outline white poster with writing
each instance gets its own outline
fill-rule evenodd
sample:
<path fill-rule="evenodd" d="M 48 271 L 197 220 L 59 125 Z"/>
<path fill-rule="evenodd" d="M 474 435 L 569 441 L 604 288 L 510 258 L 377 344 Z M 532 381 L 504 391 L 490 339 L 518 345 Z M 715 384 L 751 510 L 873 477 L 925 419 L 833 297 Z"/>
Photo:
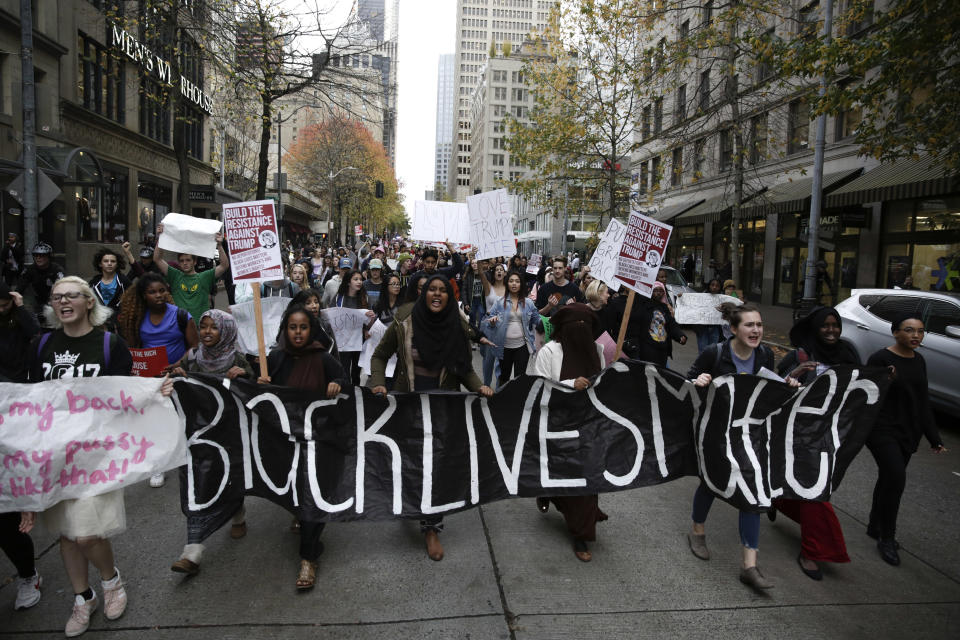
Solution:
<path fill-rule="evenodd" d="M 373 352 L 379 344 L 387 328 L 385 324 L 378 319 L 374 324 L 369 331 L 369 337 L 364 343 L 360 353 L 359 364 L 360 367 L 368 376 L 371 371 L 371 361 Z M 394 354 L 387 362 L 385 375 L 390 378 L 393 374 L 398 357 Z"/>
<path fill-rule="evenodd" d="M 238 327 L 238 351 L 252 355 L 259 355 L 257 336 L 257 327 L 253 300 L 229 306 Z M 261 306 L 265 345 L 268 351 L 275 344 L 283 314 L 290 302 L 290 298 L 280 297 L 267 297 L 261 299 Z M 252 286 L 260 286 L 256 284 Z"/>
<path fill-rule="evenodd" d="M 366 310 L 337 307 L 333 307 L 320 311 L 332 326 L 338 350 L 342 352 L 358 352 L 362 350 L 363 342 L 363 328 L 369 321 Z"/>
<path fill-rule="evenodd" d="M 542 261 L 542 254 L 532 253 L 529 258 L 526 269 L 526 273 L 534 275 L 537 275 Z"/>
<path fill-rule="evenodd" d="M 477 259 L 482 260 L 503 256 L 510 257 L 516 253 L 516 237 L 514 233 L 512 209 L 512 201 L 506 189 L 499 189 L 467 197 L 470 225 L 470 243 L 477 247 Z"/>
<path fill-rule="evenodd" d="M 195 217 L 172 212 L 165 215 L 162 221 L 163 233 L 158 236 L 158 248 L 178 253 L 185 253 L 208 258 L 214 258 L 216 253 L 216 235 L 223 225 L 220 221 Z"/>
<path fill-rule="evenodd" d="M 627 226 L 614 218 L 609 221 L 607 228 L 603 234 L 597 247 L 588 264 L 591 274 L 614 291 L 618 291 L 621 284 L 614 276 L 616 272 L 617 261 Z"/>
<path fill-rule="evenodd" d="M 721 294 L 699 293 L 684 293 L 676 298 L 675 306 L 676 320 L 680 325 L 720 325 L 725 324 L 717 307 L 723 303 L 730 302 L 740 305 L 742 301 L 734 297 Z"/>
<path fill-rule="evenodd" d="M 170 399 L 160 396 L 161 379 L 112 376 L 91 378 L 72 378 L 29 384 L 0 383 L 0 512 L 43 511 L 62 500 L 89 497 L 129 486 L 155 473 L 176 468 L 185 463 L 187 450 L 184 427 Z"/>
<path fill-rule="evenodd" d="M 230 255 L 231 275 L 234 281 L 260 282 L 281 279 L 283 275 L 283 267 L 278 226 L 272 200 L 263 200 L 223 204 L 223 216 L 227 249 Z"/>
<path fill-rule="evenodd" d="M 410 234 L 410 239 L 428 242 L 449 242 L 462 245 L 470 243 L 470 228 L 467 204 L 436 201 L 414 201 L 414 211 Z"/>

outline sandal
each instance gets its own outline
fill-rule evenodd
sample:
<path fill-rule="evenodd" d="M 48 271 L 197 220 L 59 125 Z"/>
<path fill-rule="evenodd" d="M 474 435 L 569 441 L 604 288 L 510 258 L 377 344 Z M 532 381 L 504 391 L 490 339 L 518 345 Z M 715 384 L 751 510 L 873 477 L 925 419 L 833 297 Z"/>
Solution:
<path fill-rule="evenodd" d="M 536 505 L 538 509 L 541 513 L 547 513 L 549 509 L 550 503 L 548 498 L 537 497 L 536 500 Z"/>
<path fill-rule="evenodd" d="M 431 560 L 438 561 L 442 560 L 444 556 L 444 550 L 439 538 L 438 533 L 434 530 L 428 530 L 425 534 L 425 540 L 428 556 Z"/>
<path fill-rule="evenodd" d="M 296 587 L 298 591 L 304 591 L 312 589 L 315 585 L 317 567 L 317 563 L 301 559 L 300 567 L 296 582 Z"/>
<path fill-rule="evenodd" d="M 576 539 L 574 541 L 574 552 L 577 559 L 583 562 L 590 562 L 592 559 L 592 554 L 589 550 L 585 541 Z"/>
<path fill-rule="evenodd" d="M 294 517 L 290 525 L 289 530 L 294 533 L 300 533 L 301 529 L 300 522 L 298 518 Z"/>

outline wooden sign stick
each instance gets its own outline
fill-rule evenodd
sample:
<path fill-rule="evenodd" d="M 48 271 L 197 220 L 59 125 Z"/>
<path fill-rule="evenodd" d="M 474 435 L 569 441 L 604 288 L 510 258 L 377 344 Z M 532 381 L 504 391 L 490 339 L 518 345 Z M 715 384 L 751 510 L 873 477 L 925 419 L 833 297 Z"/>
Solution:
<path fill-rule="evenodd" d="M 267 356 L 266 352 L 263 321 L 261 301 L 260 282 L 250 282 L 253 293 L 253 298 L 257 336 L 260 371 L 260 376 L 268 376 Z"/>
<path fill-rule="evenodd" d="M 628 293 L 624 314 L 619 331 L 616 346 L 614 360 L 618 360 L 620 357 L 629 319 L 634 301 L 635 291 L 631 288 Z"/>

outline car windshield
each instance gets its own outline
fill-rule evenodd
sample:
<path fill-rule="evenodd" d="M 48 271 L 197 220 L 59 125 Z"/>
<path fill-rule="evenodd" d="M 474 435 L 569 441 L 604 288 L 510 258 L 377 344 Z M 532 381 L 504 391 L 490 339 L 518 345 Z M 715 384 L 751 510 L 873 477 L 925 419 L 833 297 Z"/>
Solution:
<path fill-rule="evenodd" d="M 666 283 L 669 285 L 686 286 L 687 284 L 682 275 L 675 269 L 670 268 L 662 270 L 666 273 Z"/>

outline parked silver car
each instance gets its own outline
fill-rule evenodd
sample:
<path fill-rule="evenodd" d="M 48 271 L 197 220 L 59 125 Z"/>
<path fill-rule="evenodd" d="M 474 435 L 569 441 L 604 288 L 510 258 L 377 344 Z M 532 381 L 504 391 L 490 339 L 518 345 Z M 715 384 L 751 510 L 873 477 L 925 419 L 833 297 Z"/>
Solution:
<path fill-rule="evenodd" d="M 835 306 L 841 315 L 843 327 L 842 336 L 855 348 L 863 363 L 873 353 L 892 344 L 891 325 L 892 319 L 906 312 L 917 312 L 924 321 L 926 332 L 920 351 L 926 361 L 931 400 L 937 407 L 960 417 L 960 328 L 960 294 L 912 290 L 886 289 L 854 289 L 849 298 Z"/>
<path fill-rule="evenodd" d="M 684 293 L 694 293 L 697 291 L 690 286 L 679 271 L 671 266 L 660 266 L 661 271 L 665 272 L 666 276 L 666 287 L 671 305 L 675 305 L 677 295 Z"/>

